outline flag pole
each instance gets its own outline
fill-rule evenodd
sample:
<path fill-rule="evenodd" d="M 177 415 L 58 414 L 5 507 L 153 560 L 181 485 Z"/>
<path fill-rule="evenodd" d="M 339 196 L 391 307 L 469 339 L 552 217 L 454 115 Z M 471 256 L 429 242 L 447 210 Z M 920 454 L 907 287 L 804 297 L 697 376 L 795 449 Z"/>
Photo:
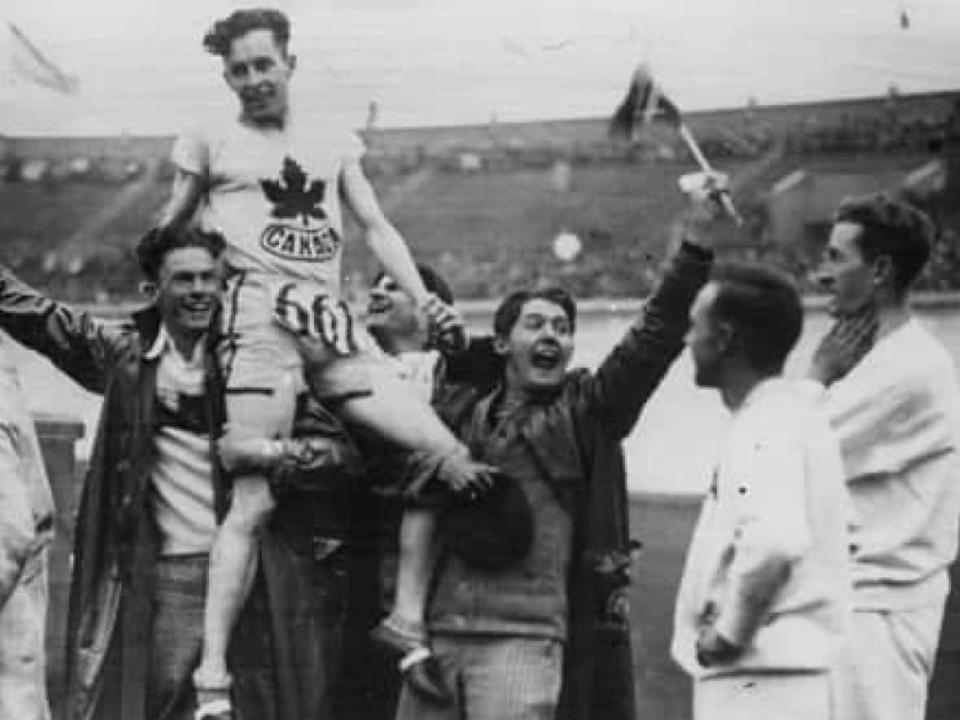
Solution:
<path fill-rule="evenodd" d="M 715 171 L 701 150 L 695 138 L 689 128 L 685 123 L 681 122 L 678 127 L 678 131 L 700 168 L 703 172 L 712 174 Z M 717 200 L 727 213 L 734 221 L 738 226 L 743 225 L 743 219 L 737 210 L 728 191 L 724 190 L 717 194 Z"/>

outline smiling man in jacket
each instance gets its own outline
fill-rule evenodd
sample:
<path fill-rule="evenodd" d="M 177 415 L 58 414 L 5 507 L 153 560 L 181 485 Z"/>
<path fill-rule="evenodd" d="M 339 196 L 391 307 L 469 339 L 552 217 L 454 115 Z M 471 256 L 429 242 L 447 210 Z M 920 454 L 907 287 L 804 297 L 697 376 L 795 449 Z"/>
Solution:
<path fill-rule="evenodd" d="M 152 301 L 134 317 L 135 326 L 114 327 L 44 296 L 0 268 L 0 326 L 25 345 L 41 353 L 86 389 L 103 395 L 103 405 L 77 522 L 67 644 L 68 720 L 190 720 L 195 708 L 191 675 L 200 657 L 207 563 L 212 538 L 229 502 L 229 483 L 218 460 L 216 443 L 223 424 L 223 385 L 211 325 L 218 309 L 222 282 L 217 258 L 224 245 L 220 235 L 187 230 L 149 233 L 137 249 Z M 261 541 L 262 573 L 235 637 L 230 660 L 238 680 L 233 690 L 240 719 L 291 720 L 324 715 L 338 664 L 336 654 L 344 604 L 345 572 L 336 486 L 349 466 L 349 446 L 340 426 L 314 407 L 298 421 L 314 434 L 310 451 L 300 455 L 306 476 L 294 482 L 299 466 L 279 477 L 277 521 L 265 530 Z M 330 484 L 330 497 L 315 491 Z"/>

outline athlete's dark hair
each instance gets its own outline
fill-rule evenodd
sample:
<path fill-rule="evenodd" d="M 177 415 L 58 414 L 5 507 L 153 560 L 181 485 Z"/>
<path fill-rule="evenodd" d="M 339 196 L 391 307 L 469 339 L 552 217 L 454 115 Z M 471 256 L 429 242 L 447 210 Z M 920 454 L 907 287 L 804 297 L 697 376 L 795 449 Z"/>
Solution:
<path fill-rule="evenodd" d="M 168 253 L 177 249 L 195 247 L 207 250 L 214 258 L 218 258 L 225 248 L 225 240 L 219 233 L 202 231 L 195 228 L 184 228 L 176 230 L 168 228 L 153 228 L 138 243 L 136 253 L 142 271 L 148 280 L 155 282 L 159 279 L 159 272 Z"/>
<path fill-rule="evenodd" d="M 732 263 L 718 266 L 710 279 L 717 289 L 711 308 L 711 319 L 728 322 L 733 327 L 734 335 L 752 366 L 758 371 L 780 373 L 787 358 L 800 336 L 803 323 L 803 310 L 800 296 L 794 280 L 784 273 L 767 266 L 745 263 Z"/>
<path fill-rule="evenodd" d="M 860 225 L 863 229 L 856 238 L 855 242 L 866 260 L 872 261 L 881 256 L 889 256 L 893 270 L 893 290 L 901 298 L 917 278 L 929 258 L 930 250 L 934 237 L 933 225 L 925 213 L 906 203 L 883 194 L 847 198 L 842 202 L 835 215 L 835 222 L 845 222 Z"/>
<path fill-rule="evenodd" d="M 226 58 L 230 53 L 232 41 L 254 30 L 269 30 L 282 51 L 286 54 L 291 34 L 290 23 L 285 14 L 275 9 L 257 8 L 236 11 L 226 18 L 216 21 L 203 38 L 203 46 L 209 53 Z"/>

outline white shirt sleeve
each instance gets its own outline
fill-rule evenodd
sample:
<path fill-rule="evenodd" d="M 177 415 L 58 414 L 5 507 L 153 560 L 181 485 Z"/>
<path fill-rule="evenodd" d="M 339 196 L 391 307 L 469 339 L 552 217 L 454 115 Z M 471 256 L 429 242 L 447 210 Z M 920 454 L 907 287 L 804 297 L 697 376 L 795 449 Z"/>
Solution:
<path fill-rule="evenodd" d="M 872 477 L 883 477 L 900 472 L 911 464 L 952 447 L 954 440 L 949 421 L 939 410 L 934 398 L 930 397 L 928 389 L 908 376 L 898 377 L 893 374 L 872 373 L 865 377 L 851 375 L 833 385 L 825 395 L 825 409 L 840 442 L 848 481 L 863 480 Z"/>

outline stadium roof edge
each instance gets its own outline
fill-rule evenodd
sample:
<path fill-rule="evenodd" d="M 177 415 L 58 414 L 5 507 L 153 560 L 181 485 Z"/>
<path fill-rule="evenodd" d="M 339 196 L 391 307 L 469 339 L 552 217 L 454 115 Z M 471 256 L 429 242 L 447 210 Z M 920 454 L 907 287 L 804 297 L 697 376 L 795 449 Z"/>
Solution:
<path fill-rule="evenodd" d="M 532 120 L 503 121 L 454 125 L 390 127 L 359 131 L 375 151 L 402 152 L 424 147 L 448 150 L 487 144 L 492 140 L 495 144 L 517 140 L 524 144 L 593 142 L 606 137 L 607 117 L 594 116 Z M 0 132 L 0 158 L 5 154 L 62 158 L 83 155 L 99 155 L 157 157 L 167 154 L 173 135 L 134 135 L 126 132 L 112 135 L 13 135 Z M 833 115 L 864 106 L 876 108 L 890 101 L 888 94 L 781 103 L 691 110 L 684 115 L 692 126 L 736 119 L 748 110 L 774 123 L 800 121 L 814 114 Z M 907 110 L 918 107 L 927 113 L 931 105 L 938 106 L 937 115 L 944 111 L 947 103 L 960 96 L 959 89 L 898 94 L 896 102 Z"/>
<path fill-rule="evenodd" d="M 395 132 L 449 130 L 486 129 L 492 126 L 504 129 L 517 128 L 535 125 L 561 125 L 606 122 L 610 119 L 605 116 L 584 116 L 580 117 L 544 118 L 523 120 L 499 121 L 492 123 L 471 123 L 382 127 L 371 132 L 389 134 Z M 802 100 L 768 104 L 760 103 L 749 108 L 753 111 L 792 110 L 827 108 L 851 104 L 886 102 L 890 97 L 886 95 L 873 95 L 811 100 Z M 72 140 L 76 139 L 93 140 L 165 140 L 174 136 L 165 134 L 147 134 L 119 133 L 115 135 L 98 134 L 92 135 L 38 135 L 22 134 L 12 135 L 0 131 L 0 138 L 8 140 Z M 897 101 L 908 104 L 912 101 L 923 100 L 942 100 L 960 96 L 960 88 L 943 90 L 897 94 Z M 742 112 L 748 109 L 746 105 L 714 107 L 684 111 L 684 117 L 691 119 L 713 115 Z M 370 131 L 357 129 L 365 133 Z"/>
<path fill-rule="evenodd" d="M 440 130 L 473 129 L 487 129 L 491 126 L 504 129 L 534 125 L 546 125 L 609 122 L 609 116 L 582 116 L 580 117 L 551 118 L 473 123 L 383 127 L 372 131 L 380 133 Z M 887 102 L 889 95 L 871 95 L 869 96 L 855 96 L 817 100 L 804 100 L 767 104 L 759 103 L 749 107 L 753 111 L 784 110 L 793 110 L 836 107 L 848 104 Z M 912 101 L 923 100 L 941 100 L 956 97 L 960 98 L 960 88 L 954 89 L 897 94 L 897 101 L 908 104 Z M 747 105 L 735 105 L 712 108 L 702 108 L 684 111 L 683 116 L 688 119 L 742 112 L 748 109 Z"/>

